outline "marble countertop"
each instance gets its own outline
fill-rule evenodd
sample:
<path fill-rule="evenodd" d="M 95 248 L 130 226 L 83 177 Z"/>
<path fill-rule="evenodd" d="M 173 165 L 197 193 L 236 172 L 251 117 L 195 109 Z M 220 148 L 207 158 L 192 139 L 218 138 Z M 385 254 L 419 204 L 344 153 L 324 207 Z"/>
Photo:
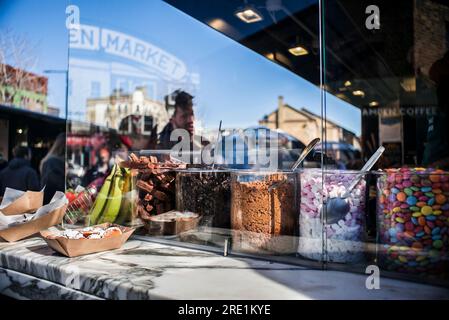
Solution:
<path fill-rule="evenodd" d="M 362 275 L 335 271 L 312 270 L 300 267 L 248 258 L 225 257 L 214 253 L 137 240 L 129 240 L 121 249 L 73 258 L 64 257 L 50 249 L 42 239 L 36 237 L 13 243 L 0 242 L 0 293 L 12 296 L 39 299 L 49 298 L 80 299 L 98 298 L 103 299 L 449 299 L 449 289 L 385 278 L 381 278 L 381 288 L 377 290 L 368 290 L 365 286 L 366 276 Z"/>

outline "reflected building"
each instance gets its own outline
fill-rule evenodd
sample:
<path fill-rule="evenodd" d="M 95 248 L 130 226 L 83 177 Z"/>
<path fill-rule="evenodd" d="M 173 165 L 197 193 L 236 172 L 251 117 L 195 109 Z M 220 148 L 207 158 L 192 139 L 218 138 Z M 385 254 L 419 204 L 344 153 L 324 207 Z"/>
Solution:
<path fill-rule="evenodd" d="M 137 129 L 142 134 L 151 134 L 152 129 L 156 126 L 160 131 L 168 122 L 170 116 L 165 104 L 153 100 L 149 98 L 145 87 L 137 87 L 132 93 L 126 93 L 121 90 L 113 90 L 112 94 L 106 97 L 92 98 L 87 99 L 87 122 L 93 124 L 107 128 L 127 131 L 131 132 L 131 128 L 120 128 L 122 120 L 130 116 L 138 116 L 140 125 Z"/>
<path fill-rule="evenodd" d="M 259 120 L 259 124 L 267 127 L 271 129 L 280 129 L 292 135 L 306 145 L 307 143 L 315 138 L 323 136 L 321 128 L 322 124 L 322 117 L 305 108 L 297 109 L 285 103 L 284 104 L 284 99 L 281 95 L 278 99 L 278 105 L 277 109 L 267 115 L 265 115 L 263 119 Z M 346 129 L 334 122 L 326 118 L 326 133 L 327 141 L 332 142 L 347 143 L 360 150 L 360 142 L 358 137 L 351 131 Z"/>
<path fill-rule="evenodd" d="M 8 106 L 12 106 L 34 112 L 44 113 L 48 112 L 47 94 L 48 90 L 48 78 L 28 71 L 5 64 L 0 64 L 0 104 Z"/>

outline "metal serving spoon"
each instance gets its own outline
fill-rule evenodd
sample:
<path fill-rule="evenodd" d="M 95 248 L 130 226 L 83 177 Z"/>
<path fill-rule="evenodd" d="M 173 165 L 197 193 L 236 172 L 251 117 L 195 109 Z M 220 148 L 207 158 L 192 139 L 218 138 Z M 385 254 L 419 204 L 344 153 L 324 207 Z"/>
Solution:
<path fill-rule="evenodd" d="M 304 160 L 308 154 L 312 151 L 316 144 L 320 142 L 320 138 L 315 138 L 304 148 L 296 162 L 294 164 L 292 168 L 293 171 L 297 169 L 297 168 Z"/>
<path fill-rule="evenodd" d="M 304 148 L 299 157 L 292 167 L 292 171 L 295 171 L 299 165 L 303 162 L 307 155 L 312 151 L 315 146 L 320 140 L 319 138 L 315 138 Z M 282 183 L 282 181 L 278 181 L 269 187 L 268 190 L 272 196 L 272 192 Z M 273 224 L 274 226 L 274 221 Z"/>
<path fill-rule="evenodd" d="M 373 166 L 378 160 L 384 151 L 385 149 L 382 145 L 371 157 L 366 163 L 359 174 L 355 177 L 349 186 L 346 191 L 342 196 L 333 198 L 327 199 L 326 204 L 322 207 L 326 210 L 327 216 L 327 223 L 332 224 L 337 222 L 341 219 L 343 219 L 350 209 L 349 203 L 346 200 L 349 196 L 354 188 L 360 181 L 363 177 Z"/>

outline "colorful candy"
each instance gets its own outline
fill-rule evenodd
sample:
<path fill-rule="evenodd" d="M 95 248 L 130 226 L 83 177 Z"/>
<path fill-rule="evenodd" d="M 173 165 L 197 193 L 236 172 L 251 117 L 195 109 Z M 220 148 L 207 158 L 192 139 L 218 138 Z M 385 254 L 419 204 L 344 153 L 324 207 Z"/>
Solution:
<path fill-rule="evenodd" d="M 419 225 L 424 226 L 426 225 L 426 221 L 425 217 L 421 216 L 418 218 L 418 221 Z"/>
<path fill-rule="evenodd" d="M 407 196 L 404 192 L 400 192 L 396 194 L 396 197 L 398 201 L 404 202 L 406 200 Z"/>
<path fill-rule="evenodd" d="M 433 211 L 433 209 L 429 206 L 423 206 L 421 209 L 421 213 L 426 216 L 431 214 Z"/>
<path fill-rule="evenodd" d="M 436 203 L 440 205 L 444 204 L 445 202 L 446 204 L 447 199 L 445 195 L 441 194 L 437 194 L 435 198 L 436 199 Z"/>
<path fill-rule="evenodd" d="M 438 273 L 443 271 L 443 264 L 449 255 L 449 172 L 422 168 L 404 168 L 400 169 L 389 169 L 378 180 L 378 197 L 383 196 L 383 201 L 378 203 L 378 228 L 380 233 L 381 251 L 380 261 L 383 267 L 389 270 L 414 273 Z"/>
<path fill-rule="evenodd" d="M 417 198 L 414 196 L 411 195 L 407 197 L 406 200 L 407 204 L 411 206 L 414 206 L 417 202 Z"/>

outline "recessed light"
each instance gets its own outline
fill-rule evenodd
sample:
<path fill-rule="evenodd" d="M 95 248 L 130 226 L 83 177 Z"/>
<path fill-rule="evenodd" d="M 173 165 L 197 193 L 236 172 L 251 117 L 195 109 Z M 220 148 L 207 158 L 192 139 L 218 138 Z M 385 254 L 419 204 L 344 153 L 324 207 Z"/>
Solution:
<path fill-rule="evenodd" d="M 347 87 L 351 86 L 352 85 L 351 81 L 347 80 L 346 82 L 345 80 L 344 86 Z"/>
<path fill-rule="evenodd" d="M 236 11 L 235 14 L 238 18 L 246 23 L 252 23 L 257 22 L 263 20 L 263 16 L 252 6 L 248 5 Z"/>
<path fill-rule="evenodd" d="M 353 90 L 353 95 L 355 96 L 364 97 L 365 95 L 365 93 L 361 90 L 355 90 L 354 92 Z"/>
<path fill-rule="evenodd" d="M 224 20 L 217 18 L 216 19 L 212 19 L 209 23 L 210 26 L 215 29 L 220 30 L 224 29 L 226 26 L 226 22 Z"/>
<path fill-rule="evenodd" d="M 275 56 L 274 53 L 269 52 L 271 53 L 267 53 L 266 52 L 265 57 L 271 60 L 275 60 Z"/>
<path fill-rule="evenodd" d="M 371 101 L 369 104 L 370 107 L 375 107 L 379 106 L 379 103 L 376 101 Z"/>
<path fill-rule="evenodd" d="M 408 78 L 406 78 L 401 81 L 400 84 L 404 91 L 409 92 L 416 92 L 416 79 L 412 77 Z"/>
<path fill-rule="evenodd" d="M 288 49 L 289 52 L 294 55 L 297 56 L 307 55 L 309 53 L 307 49 L 302 46 L 298 45 Z"/>

